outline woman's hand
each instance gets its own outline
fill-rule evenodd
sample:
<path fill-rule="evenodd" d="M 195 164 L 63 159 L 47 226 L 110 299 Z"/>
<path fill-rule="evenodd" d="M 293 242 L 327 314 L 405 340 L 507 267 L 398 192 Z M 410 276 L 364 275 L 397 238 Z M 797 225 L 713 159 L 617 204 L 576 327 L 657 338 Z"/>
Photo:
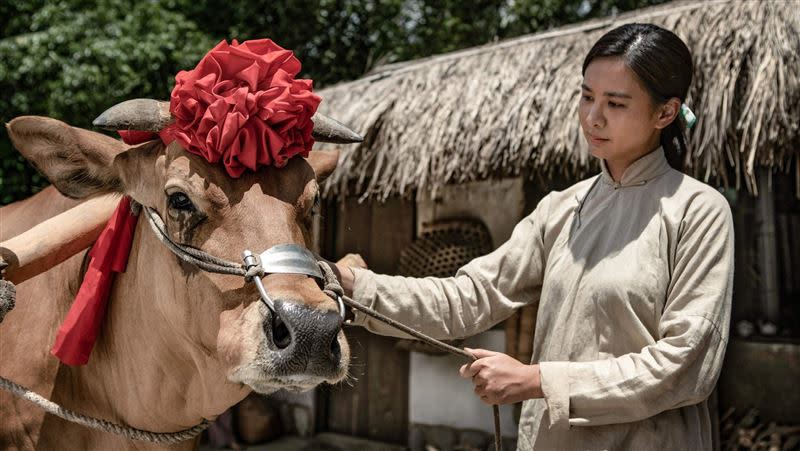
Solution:
<path fill-rule="evenodd" d="M 346 296 L 350 297 L 352 294 L 354 283 L 354 275 L 351 267 L 367 268 L 366 262 L 363 259 L 359 254 L 346 254 L 343 258 L 336 262 L 335 266 L 333 269 L 344 291 Z"/>
<path fill-rule="evenodd" d="M 465 378 L 471 378 L 475 387 L 474 391 L 485 404 L 510 404 L 529 399 L 542 397 L 540 373 L 538 365 L 527 365 L 505 354 L 488 350 L 464 348 L 479 360 L 463 365 L 460 369 L 460 375 Z"/>

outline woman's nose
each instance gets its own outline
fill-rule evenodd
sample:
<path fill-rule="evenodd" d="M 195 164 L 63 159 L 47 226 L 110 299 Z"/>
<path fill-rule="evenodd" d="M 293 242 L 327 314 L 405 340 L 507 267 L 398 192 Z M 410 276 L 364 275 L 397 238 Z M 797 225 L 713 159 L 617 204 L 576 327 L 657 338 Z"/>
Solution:
<path fill-rule="evenodd" d="M 590 107 L 587 117 L 587 122 L 591 127 L 596 128 L 602 128 L 605 124 L 605 119 L 601 107 L 596 103 Z"/>

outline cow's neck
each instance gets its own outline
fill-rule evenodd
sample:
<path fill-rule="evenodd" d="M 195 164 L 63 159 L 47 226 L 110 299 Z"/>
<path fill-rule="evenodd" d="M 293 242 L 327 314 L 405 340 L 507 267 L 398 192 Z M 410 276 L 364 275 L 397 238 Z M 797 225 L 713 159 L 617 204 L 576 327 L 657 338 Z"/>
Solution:
<path fill-rule="evenodd" d="M 103 327 L 88 364 L 80 367 L 63 367 L 59 375 L 59 397 L 65 397 L 65 404 L 76 410 L 143 429 L 160 432 L 173 432 L 194 426 L 204 419 L 213 418 L 246 396 L 250 388 L 228 382 L 216 358 L 214 349 L 198 344 L 193 338 L 205 328 L 214 327 L 212 318 L 186 318 L 184 324 L 177 324 L 160 313 L 158 302 L 189 302 L 202 300 L 188 298 L 185 287 L 166 276 L 174 273 L 178 264 L 174 256 L 158 242 L 143 220 L 138 223 L 127 271 L 117 277 Z"/>

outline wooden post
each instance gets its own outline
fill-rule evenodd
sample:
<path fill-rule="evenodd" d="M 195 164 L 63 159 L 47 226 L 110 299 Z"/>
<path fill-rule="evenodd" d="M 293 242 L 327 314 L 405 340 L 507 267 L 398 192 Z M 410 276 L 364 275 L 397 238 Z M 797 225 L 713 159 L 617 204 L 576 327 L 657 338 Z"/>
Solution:
<path fill-rule="evenodd" d="M 351 384 L 341 384 L 319 391 L 318 403 L 323 411 L 324 419 L 317 415 L 319 427 L 326 432 L 335 432 L 378 440 L 385 442 L 405 445 L 408 440 L 409 410 L 408 402 L 409 352 L 394 348 L 398 339 L 371 334 L 361 327 L 347 327 L 345 331 L 350 345 L 352 358 L 350 374 L 354 379 Z M 359 253 L 371 269 L 379 273 L 396 274 L 400 251 L 414 240 L 414 203 L 394 197 L 384 203 L 359 203 L 355 198 L 351 198 L 339 206 L 335 215 L 328 214 L 329 222 L 332 216 L 335 221 L 334 244 L 332 258 L 337 259 L 348 253 Z"/>
<path fill-rule="evenodd" d="M 770 173 L 768 168 L 758 168 L 758 196 L 756 202 L 756 210 L 757 238 L 759 258 L 759 271 L 761 279 L 761 298 L 762 312 L 768 321 L 778 323 L 780 312 L 780 300 L 778 283 L 775 226 L 774 193 L 770 185 Z"/>

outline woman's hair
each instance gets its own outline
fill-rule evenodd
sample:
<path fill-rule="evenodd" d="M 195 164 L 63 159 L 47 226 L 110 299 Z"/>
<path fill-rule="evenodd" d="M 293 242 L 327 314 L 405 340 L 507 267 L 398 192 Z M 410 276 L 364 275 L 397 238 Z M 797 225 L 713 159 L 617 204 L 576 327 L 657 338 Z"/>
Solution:
<path fill-rule="evenodd" d="M 656 104 L 661 105 L 674 96 L 684 103 L 692 78 L 693 67 L 691 54 L 685 43 L 672 32 L 652 24 L 633 23 L 620 26 L 606 33 L 594 44 L 583 62 L 582 73 L 585 74 L 587 67 L 597 57 L 622 57 L 626 64 L 639 78 Z M 662 131 L 660 140 L 668 161 L 672 167 L 679 170 L 683 170 L 683 158 L 687 151 L 682 122 L 677 118 Z"/>

